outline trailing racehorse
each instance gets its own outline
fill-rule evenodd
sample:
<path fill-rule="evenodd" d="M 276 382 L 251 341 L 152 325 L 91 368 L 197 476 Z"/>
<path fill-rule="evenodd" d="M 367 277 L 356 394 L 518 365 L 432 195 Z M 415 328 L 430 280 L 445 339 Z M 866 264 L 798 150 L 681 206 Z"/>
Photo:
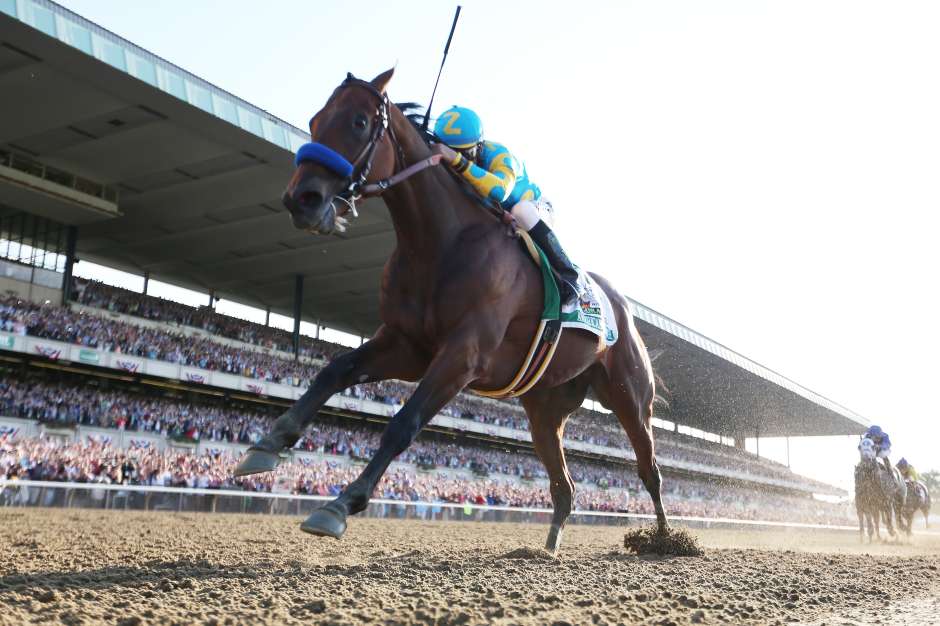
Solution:
<path fill-rule="evenodd" d="M 926 485 L 920 481 L 907 481 L 907 498 L 902 512 L 903 526 L 908 535 L 911 535 L 913 520 L 916 511 L 921 511 L 925 519 L 925 528 L 929 526 L 929 514 L 931 506 L 931 500 L 929 491 Z"/>
<path fill-rule="evenodd" d="M 855 469 L 855 504 L 859 522 L 860 540 L 863 540 L 867 530 L 869 544 L 876 537 L 881 540 L 879 520 L 884 508 L 884 495 L 879 476 L 881 471 L 876 460 L 872 457 L 862 457 Z"/>
<path fill-rule="evenodd" d="M 878 475 L 883 495 L 882 509 L 886 525 L 891 536 L 895 536 L 894 522 L 895 520 L 899 531 L 903 529 L 903 512 L 907 497 L 907 485 L 897 468 L 891 466 L 890 470 L 883 468 L 879 465 Z"/>
<path fill-rule="evenodd" d="M 526 358 L 543 309 L 543 279 L 537 267 L 513 238 L 507 237 L 504 223 L 481 205 L 445 167 L 430 167 L 406 178 L 410 168 L 433 155 L 427 139 L 385 95 L 393 69 L 368 82 L 349 75 L 310 122 L 310 160 L 300 159 L 283 198 L 296 228 L 325 234 L 334 231 L 337 215 L 333 203 L 365 188 L 381 194 L 389 209 L 398 242 L 384 269 L 379 302 L 382 324 L 370 341 L 335 359 L 318 374 L 302 397 L 277 420 L 270 433 L 249 451 L 235 472 L 238 476 L 275 469 L 282 451 L 293 446 L 328 398 L 351 385 L 394 378 L 421 383 L 384 431 L 379 449 L 362 472 L 336 499 L 316 511 L 300 526 L 305 532 L 339 538 L 346 531 L 347 517 L 365 509 L 376 486 L 393 459 L 407 448 L 428 422 L 461 390 L 499 391 L 512 379 Z M 520 399 L 529 418 L 534 448 L 548 472 L 554 512 L 546 548 L 553 553 L 560 545 L 562 530 L 573 508 L 575 486 L 567 468 L 562 441 L 566 418 L 580 407 L 589 389 L 619 419 L 635 450 L 639 475 L 652 499 L 660 531 L 667 529 L 650 420 L 655 392 L 651 362 L 625 299 L 604 279 L 593 276 L 613 304 L 618 340 L 608 347 L 596 336 L 576 330 L 563 333 L 553 359 L 539 382 Z"/>

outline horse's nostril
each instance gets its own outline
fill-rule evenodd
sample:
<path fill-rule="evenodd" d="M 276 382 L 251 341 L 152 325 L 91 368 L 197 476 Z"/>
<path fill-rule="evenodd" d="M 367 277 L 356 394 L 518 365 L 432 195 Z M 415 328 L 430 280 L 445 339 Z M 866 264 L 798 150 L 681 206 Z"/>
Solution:
<path fill-rule="evenodd" d="M 319 205 L 322 201 L 322 196 L 319 192 L 313 191 L 306 191 L 301 194 L 299 199 L 301 204 L 305 206 L 315 207 Z"/>

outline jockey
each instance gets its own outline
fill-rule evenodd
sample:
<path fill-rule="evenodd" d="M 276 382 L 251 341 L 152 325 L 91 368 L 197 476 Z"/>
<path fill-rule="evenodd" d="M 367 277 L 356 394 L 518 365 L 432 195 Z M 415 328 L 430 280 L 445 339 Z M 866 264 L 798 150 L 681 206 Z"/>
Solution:
<path fill-rule="evenodd" d="M 910 464 L 903 456 L 898 462 L 896 466 L 901 473 L 905 480 L 915 482 L 919 481 L 920 477 L 914 466 Z"/>
<path fill-rule="evenodd" d="M 434 146 L 454 171 L 460 175 L 482 197 L 498 204 L 512 214 L 518 224 L 527 232 L 543 251 L 559 277 L 563 312 L 573 311 L 581 295 L 578 285 L 579 270 L 568 258 L 551 228 L 553 209 L 550 203 L 543 197 L 540 189 L 529 179 L 524 164 L 513 156 L 506 147 L 496 142 L 484 141 L 482 122 L 475 112 L 467 108 L 454 106 L 440 115 L 435 124 L 434 134 L 442 142 Z"/>
<path fill-rule="evenodd" d="M 882 459 L 886 469 L 891 473 L 892 469 L 888 458 L 890 453 L 891 445 L 890 439 L 887 433 L 882 430 L 879 425 L 871 425 L 861 439 L 867 439 L 875 444 L 876 454 L 877 458 Z"/>

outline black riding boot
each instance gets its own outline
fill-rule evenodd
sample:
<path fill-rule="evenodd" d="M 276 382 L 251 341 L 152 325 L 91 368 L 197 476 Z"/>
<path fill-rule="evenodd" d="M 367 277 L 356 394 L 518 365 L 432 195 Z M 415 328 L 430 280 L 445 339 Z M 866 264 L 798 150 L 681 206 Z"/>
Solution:
<path fill-rule="evenodd" d="M 562 310 L 566 312 L 573 310 L 581 295 L 578 289 L 578 271 L 574 265 L 567 256 L 554 233 L 544 221 L 541 220 L 527 232 L 544 252 L 556 274 L 560 278 L 559 282 Z"/>

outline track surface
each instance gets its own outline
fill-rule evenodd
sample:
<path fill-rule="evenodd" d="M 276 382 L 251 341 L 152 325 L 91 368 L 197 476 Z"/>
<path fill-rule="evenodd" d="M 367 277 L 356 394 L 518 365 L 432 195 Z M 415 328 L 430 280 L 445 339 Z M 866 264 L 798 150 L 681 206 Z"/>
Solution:
<path fill-rule="evenodd" d="M 695 531 L 707 549 L 704 557 L 666 559 L 626 555 L 622 547 L 624 528 L 569 526 L 558 560 L 540 551 L 547 528 L 534 525 L 354 520 L 342 542 L 301 534 L 296 517 L 4 509 L 0 513 L 0 623 L 132 624 L 341 623 L 361 622 L 462 624 L 697 623 L 928 623 L 940 616 L 940 537 L 923 535 L 906 545 L 859 546 L 856 534 L 807 531 Z"/>

